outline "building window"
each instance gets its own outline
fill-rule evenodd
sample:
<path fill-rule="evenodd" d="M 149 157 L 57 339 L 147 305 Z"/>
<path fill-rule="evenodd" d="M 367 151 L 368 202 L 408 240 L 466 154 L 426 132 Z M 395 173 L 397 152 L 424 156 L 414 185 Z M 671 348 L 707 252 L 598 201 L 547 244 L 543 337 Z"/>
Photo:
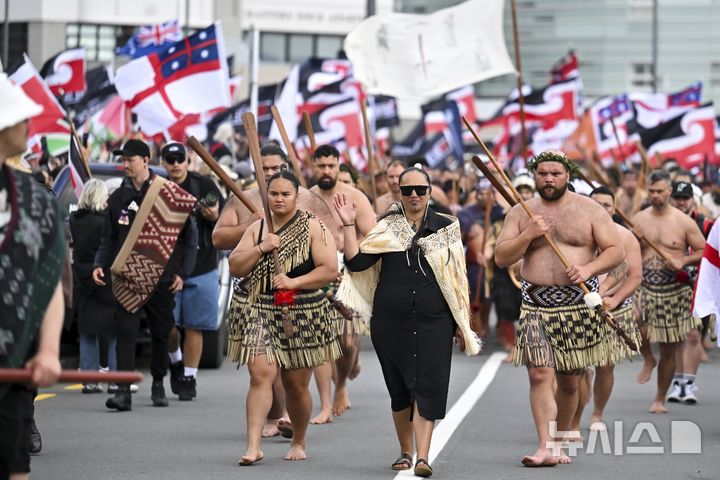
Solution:
<path fill-rule="evenodd" d="M 8 52 L 9 56 L 7 65 L 3 65 L 6 71 L 16 65 L 19 65 L 23 60 L 23 53 L 27 51 L 28 47 L 28 23 L 9 23 L 9 33 Z M 0 52 L 4 52 L 4 23 L 0 23 Z"/>
<path fill-rule="evenodd" d="M 632 87 L 652 87 L 654 78 L 653 71 L 653 65 L 650 63 L 633 63 L 631 66 L 631 72 L 630 81 Z"/>
<path fill-rule="evenodd" d="M 710 83 L 711 87 L 720 87 L 720 62 L 712 62 L 710 65 Z"/>
<path fill-rule="evenodd" d="M 335 58 L 342 47 L 344 37 L 336 35 L 318 35 L 290 33 L 260 32 L 260 58 L 262 62 L 277 63 L 300 63 L 312 57 Z"/>
<path fill-rule="evenodd" d="M 87 54 L 87 61 L 107 62 L 112 61 L 115 55 L 114 51 L 117 46 L 123 46 L 129 38 L 128 32 L 126 27 L 110 25 L 80 24 L 66 24 L 66 48 L 74 48 L 85 47 Z"/>
<path fill-rule="evenodd" d="M 288 37 L 288 60 L 292 63 L 299 63 L 313 56 L 314 49 L 313 46 L 314 43 L 312 35 L 298 34 L 290 34 Z"/>

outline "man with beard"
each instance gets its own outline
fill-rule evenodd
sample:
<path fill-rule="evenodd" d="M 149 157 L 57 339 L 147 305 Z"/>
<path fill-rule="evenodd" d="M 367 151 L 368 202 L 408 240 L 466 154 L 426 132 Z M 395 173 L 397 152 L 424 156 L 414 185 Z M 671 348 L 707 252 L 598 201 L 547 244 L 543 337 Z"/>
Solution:
<path fill-rule="evenodd" d="M 624 251 L 611 218 L 601 206 L 589 198 L 567 191 L 570 175 L 577 167 L 560 151 L 548 150 L 534 157 L 528 164 L 528 170 L 533 173 L 539 197 L 528 200 L 527 204 L 534 217 L 529 219 L 519 204 L 509 211 L 496 245 L 495 260 L 500 267 L 507 268 L 522 259 L 522 293 L 523 297 L 514 363 L 527 366 L 530 385 L 530 402 L 538 437 L 538 447 L 536 452 L 523 458 L 521 462 L 527 466 L 549 466 L 572 461 L 554 446 L 553 441 L 561 441 L 569 427 L 578 402 L 578 386 L 586 367 L 604 363 L 613 342 L 608 325 L 590 307 L 600 303 L 598 275 L 613 269 L 623 260 Z M 543 237 L 547 233 L 552 237 L 571 265 L 566 269 Z M 579 282 L 583 282 L 593 292 L 585 296 Z M 558 390 L 554 394 L 554 381 Z"/>
<path fill-rule="evenodd" d="M 376 222 L 376 217 L 371 204 L 362 192 L 348 185 L 337 181 L 339 170 L 339 151 L 331 145 L 322 145 L 317 147 L 313 155 L 313 168 L 317 184 L 310 190 L 319 195 L 328 207 L 332 209 L 337 225 L 341 225 L 339 233 L 342 238 L 342 222 L 339 216 L 332 206 L 336 194 L 341 193 L 357 208 L 357 218 L 355 224 L 355 230 L 358 237 L 364 236 L 372 229 Z M 335 376 L 335 392 L 333 401 L 332 414 L 339 417 L 351 406 L 347 390 L 347 381 L 350 376 L 356 376 L 359 370 L 359 334 L 367 332 L 367 327 L 361 319 L 353 319 L 352 339 L 346 338 L 341 342 L 343 349 L 343 356 L 336 361 Z M 332 375 L 331 365 L 327 364 L 315 370 L 318 387 L 322 391 L 321 383 L 328 386 Z M 322 423 L 317 417 L 312 423 Z M 342 250 L 342 242 L 337 247 Z"/>
<path fill-rule="evenodd" d="M 650 342 L 658 342 L 660 347 L 660 356 L 655 400 L 650 409 L 651 413 L 666 413 L 665 397 L 673 379 L 676 354 L 680 343 L 684 341 L 689 333 L 700 326 L 699 320 L 693 318 L 690 311 L 690 304 L 693 290 L 689 275 L 685 268 L 700 263 L 705 242 L 702 233 L 693 219 L 668 203 L 671 192 L 670 174 L 663 170 L 656 170 L 650 174 L 648 194 L 651 206 L 633 217 L 634 233 L 640 238 L 646 238 L 661 248 L 668 260 L 664 261 L 646 244 L 642 243 L 643 279 L 640 295 L 642 303 L 641 323 L 644 333 L 642 349 L 645 364 L 637 378 L 639 383 L 647 383 L 656 364 L 650 348 Z M 689 248 L 694 252 L 688 255 Z"/>
<path fill-rule="evenodd" d="M 401 199 L 399 184 L 399 176 L 405 169 L 404 163 L 398 160 L 393 160 L 388 166 L 386 170 L 387 182 L 389 188 L 388 192 L 378 197 L 375 203 L 375 211 L 377 214 L 381 214 L 385 212 L 389 206 L 400 201 Z"/>

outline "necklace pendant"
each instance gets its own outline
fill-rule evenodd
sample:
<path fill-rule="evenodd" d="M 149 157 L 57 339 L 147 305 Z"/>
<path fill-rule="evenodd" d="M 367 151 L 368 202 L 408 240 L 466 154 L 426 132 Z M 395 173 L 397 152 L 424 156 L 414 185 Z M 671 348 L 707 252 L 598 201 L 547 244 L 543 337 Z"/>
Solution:
<path fill-rule="evenodd" d="M 414 223 L 411 225 L 411 229 L 415 232 L 417 231 L 417 227 Z"/>

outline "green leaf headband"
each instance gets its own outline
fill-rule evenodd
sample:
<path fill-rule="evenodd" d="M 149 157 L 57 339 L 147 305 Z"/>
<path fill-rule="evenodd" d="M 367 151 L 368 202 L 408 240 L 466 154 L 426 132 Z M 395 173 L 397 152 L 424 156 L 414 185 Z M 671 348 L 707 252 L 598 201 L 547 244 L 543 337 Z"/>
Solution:
<path fill-rule="evenodd" d="M 577 165 L 566 157 L 563 153 L 555 151 L 549 150 L 536 155 L 528 162 L 527 167 L 528 171 L 535 172 L 539 164 L 543 162 L 557 162 L 562 164 L 571 175 L 576 176 L 580 171 Z"/>

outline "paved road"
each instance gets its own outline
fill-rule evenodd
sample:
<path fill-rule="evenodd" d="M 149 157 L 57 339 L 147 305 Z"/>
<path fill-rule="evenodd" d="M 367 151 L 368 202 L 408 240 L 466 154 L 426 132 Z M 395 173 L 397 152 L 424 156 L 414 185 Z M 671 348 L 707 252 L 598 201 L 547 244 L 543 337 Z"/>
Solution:
<path fill-rule="evenodd" d="M 396 478 L 388 466 L 398 453 L 389 412 L 389 405 L 377 360 L 372 351 L 362 351 L 363 372 L 351 385 L 352 409 L 333 424 L 309 427 L 307 462 L 289 462 L 282 460 L 290 441 L 276 438 L 264 442 L 265 461 L 251 467 L 238 467 L 235 462 L 244 451 L 245 439 L 244 407 L 248 374 L 226 362 L 220 370 L 203 370 L 199 376 L 199 398 L 191 403 L 171 399 L 170 408 L 152 408 L 149 396 L 149 383 L 142 384 L 139 393 L 134 396 L 134 411 L 127 413 L 110 412 L 104 408 L 105 395 L 84 395 L 77 391 L 57 387 L 40 392 L 57 395 L 37 402 L 36 418 L 44 439 L 44 452 L 32 460 L 33 479 L 117 479 L 134 478 L 175 480 L 245 478 L 282 480 L 315 479 Z M 672 405 L 670 414 L 659 416 L 646 413 L 654 393 L 654 385 L 638 385 L 633 381 L 640 364 L 624 364 L 617 368 L 616 387 L 605 418 L 624 422 L 619 442 L 611 425 L 609 439 L 613 453 L 579 454 L 572 465 L 539 470 L 524 469 L 518 459 L 534 450 L 535 435 L 529 408 L 526 371 L 502 364 L 490 385 L 451 436 L 433 463 L 435 478 L 460 479 L 509 479 L 582 478 L 587 480 L 617 478 L 720 479 L 720 421 L 717 412 L 720 405 L 720 356 L 714 350 L 710 364 L 701 365 L 698 406 Z M 454 359 L 448 407 L 455 404 L 484 366 L 486 377 L 496 359 L 489 352 L 473 359 L 457 353 Z M 702 433 L 702 454 L 670 454 L 670 422 L 683 420 L 700 424 Z M 627 454 L 627 446 L 654 446 L 647 431 L 637 443 L 628 443 L 638 422 L 653 422 L 665 449 L 665 454 Z M 613 455 L 623 443 L 622 455 Z"/>

